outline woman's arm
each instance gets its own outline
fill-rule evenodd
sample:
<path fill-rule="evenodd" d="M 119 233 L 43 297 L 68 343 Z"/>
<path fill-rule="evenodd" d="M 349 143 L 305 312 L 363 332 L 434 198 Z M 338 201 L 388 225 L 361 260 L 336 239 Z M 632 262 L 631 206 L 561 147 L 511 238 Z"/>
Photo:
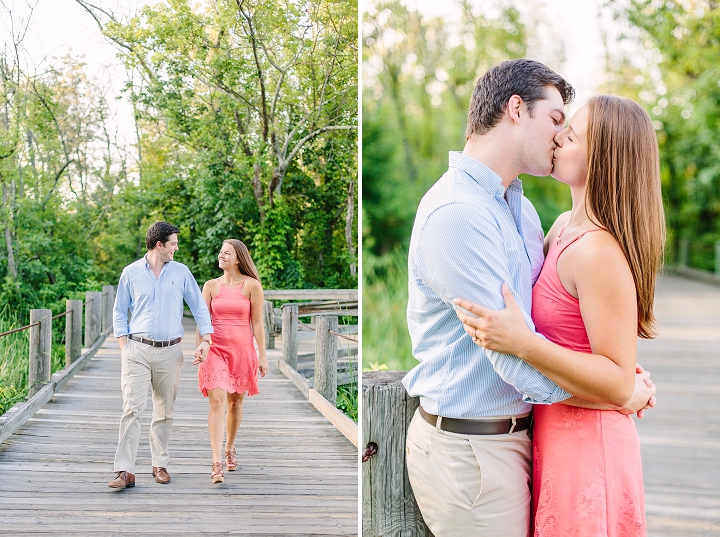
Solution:
<path fill-rule="evenodd" d="M 195 358 L 192 363 L 197 364 L 204 360 L 206 357 L 210 347 L 208 343 L 203 341 L 197 325 L 196 326 L 196 347 Z M 208 311 L 212 317 L 212 313 L 210 304 L 213 296 L 212 290 L 215 289 L 217 283 L 215 279 L 206 281 L 203 287 L 202 292 L 203 299 L 205 300 Z M 201 349 L 200 345 L 204 345 Z"/>
<path fill-rule="evenodd" d="M 461 300 L 458 304 L 476 314 L 478 319 L 458 312 L 468 334 L 477 335 L 477 343 L 481 346 L 520 357 L 570 393 L 581 399 L 623 407 L 629 402 L 635 388 L 637 314 L 634 282 L 625 258 L 616 242 L 609 234 L 599 231 L 588 235 L 567 249 L 560 258 L 558 265 L 559 274 L 568 291 L 576 290 L 593 354 L 587 354 L 566 349 L 540 337 L 528 329 L 509 289 L 503 290 L 507 306 L 505 310 L 497 312 Z M 654 387 L 647 387 L 647 401 L 654 393 Z"/>
<path fill-rule="evenodd" d="M 264 377 L 268 369 L 268 363 L 266 355 L 266 350 L 264 328 L 263 318 L 262 318 L 264 299 L 264 295 L 262 287 L 259 281 L 251 278 L 248 281 L 247 290 L 251 305 L 251 319 L 253 332 L 258 346 L 259 359 L 258 364 L 260 375 Z"/>

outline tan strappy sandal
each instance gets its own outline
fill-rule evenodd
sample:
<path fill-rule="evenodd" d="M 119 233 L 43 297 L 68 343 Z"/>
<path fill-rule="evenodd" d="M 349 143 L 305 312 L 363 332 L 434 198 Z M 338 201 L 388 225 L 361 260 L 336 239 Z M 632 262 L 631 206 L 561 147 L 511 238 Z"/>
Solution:
<path fill-rule="evenodd" d="M 235 471 L 238 465 L 237 461 L 236 450 L 234 447 L 232 450 L 225 452 L 226 456 L 226 467 L 228 471 Z"/>
<path fill-rule="evenodd" d="M 224 482 L 224 473 L 222 467 L 222 462 L 212 462 L 211 478 L 213 483 L 220 483 Z"/>

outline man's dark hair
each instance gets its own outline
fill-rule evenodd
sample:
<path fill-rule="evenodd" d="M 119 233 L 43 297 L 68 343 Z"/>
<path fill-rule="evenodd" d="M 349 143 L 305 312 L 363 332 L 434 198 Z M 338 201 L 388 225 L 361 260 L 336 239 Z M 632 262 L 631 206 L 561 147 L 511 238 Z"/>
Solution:
<path fill-rule="evenodd" d="M 547 98 L 546 88 L 551 85 L 558 90 L 565 104 L 569 104 L 575 98 L 575 92 L 571 85 L 559 75 L 540 62 L 524 59 L 516 59 L 503 62 L 491 68 L 477 81 L 470 103 L 466 133 L 466 140 L 474 134 L 484 135 L 500 122 L 510 97 L 517 95 L 523 100 L 532 118 L 536 101 Z"/>
<path fill-rule="evenodd" d="M 147 250 L 153 250 L 155 247 L 158 241 L 164 244 L 168 241 L 169 236 L 180 232 L 179 228 L 166 222 L 160 221 L 151 225 L 146 234 L 146 244 Z"/>

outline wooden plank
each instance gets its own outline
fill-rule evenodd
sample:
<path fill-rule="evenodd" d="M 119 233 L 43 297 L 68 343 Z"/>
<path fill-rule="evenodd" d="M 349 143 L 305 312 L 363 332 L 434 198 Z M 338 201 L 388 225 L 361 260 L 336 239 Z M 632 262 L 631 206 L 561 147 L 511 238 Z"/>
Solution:
<path fill-rule="evenodd" d="M 716 410 L 720 405 L 720 288 L 674 275 L 667 275 L 659 279 L 654 307 L 658 322 L 658 337 L 653 340 L 638 340 L 638 362 L 651 372 L 653 380 L 658 387 L 656 408 L 647 412 L 645 418 L 635 420 L 640 438 L 644 477 L 648 535 L 688 537 L 720 534 L 720 494 L 717 489 L 720 478 L 720 461 L 717 456 L 720 445 L 720 417 Z"/>

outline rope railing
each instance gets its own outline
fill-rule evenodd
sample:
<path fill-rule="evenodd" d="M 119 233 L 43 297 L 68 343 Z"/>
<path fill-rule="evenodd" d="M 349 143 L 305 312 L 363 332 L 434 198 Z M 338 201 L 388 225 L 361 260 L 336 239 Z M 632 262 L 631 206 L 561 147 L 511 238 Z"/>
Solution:
<path fill-rule="evenodd" d="M 1 334 L 0 333 L 0 337 L 6 336 L 14 333 L 29 329 L 29 328 L 40 325 L 40 324 L 39 320 L 38 322 L 22 327 L 5 332 Z"/>
<path fill-rule="evenodd" d="M 51 320 L 54 320 L 68 315 L 73 313 L 73 310 L 69 310 L 65 312 L 51 317 Z"/>

